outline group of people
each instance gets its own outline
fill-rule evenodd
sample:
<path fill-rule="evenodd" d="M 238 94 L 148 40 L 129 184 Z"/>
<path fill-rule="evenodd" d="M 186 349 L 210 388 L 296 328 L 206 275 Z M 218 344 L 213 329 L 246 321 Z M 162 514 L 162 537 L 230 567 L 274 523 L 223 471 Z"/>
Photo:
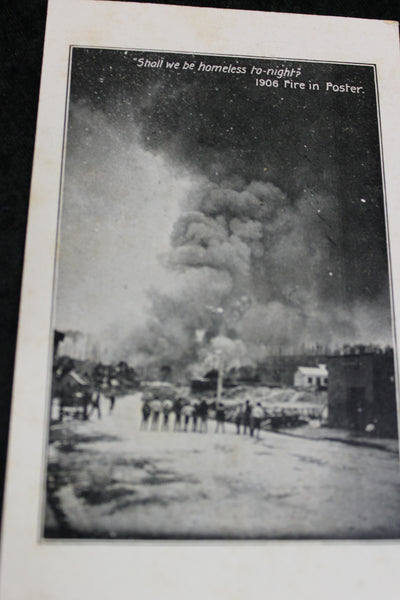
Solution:
<path fill-rule="evenodd" d="M 257 432 L 257 437 L 260 437 L 261 422 L 265 416 L 264 410 L 259 402 L 253 407 L 247 399 L 244 405 L 241 404 L 236 410 L 235 415 L 235 421 L 237 429 L 237 434 L 241 434 L 241 427 L 243 427 L 243 432 L 244 436 L 248 432 L 253 437 L 255 432 Z"/>
<path fill-rule="evenodd" d="M 168 399 L 162 401 L 157 398 L 151 400 L 145 399 L 142 405 L 142 419 L 140 429 L 145 430 L 157 431 L 160 427 L 162 431 L 168 431 L 170 426 L 170 417 L 173 412 L 174 414 L 173 430 L 187 432 L 191 427 L 192 431 L 207 432 L 208 410 L 208 406 L 206 401 L 193 400 L 188 402 L 181 398 L 172 401 Z"/>
<path fill-rule="evenodd" d="M 142 406 L 142 418 L 140 430 L 163 431 L 169 431 L 171 414 L 174 414 L 173 431 L 188 431 L 206 433 L 208 429 L 209 406 L 205 399 L 201 400 L 194 399 L 190 401 L 180 398 L 173 401 L 169 399 L 163 400 L 156 398 L 152 400 L 144 399 Z M 261 422 L 265 416 L 264 411 L 260 403 L 253 407 L 247 399 L 244 405 L 237 407 L 234 418 L 238 435 L 243 428 L 243 434 L 249 433 L 252 437 L 256 431 L 258 438 L 260 434 Z M 225 432 L 226 408 L 224 402 L 216 402 L 215 409 L 216 426 L 215 432 Z"/>

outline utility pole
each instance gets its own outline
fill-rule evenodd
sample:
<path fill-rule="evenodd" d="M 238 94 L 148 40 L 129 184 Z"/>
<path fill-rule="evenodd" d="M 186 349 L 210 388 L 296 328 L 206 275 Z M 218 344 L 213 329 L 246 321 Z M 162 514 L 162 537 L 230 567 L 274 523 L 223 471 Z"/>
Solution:
<path fill-rule="evenodd" d="M 218 374 L 217 385 L 217 404 L 221 401 L 223 389 L 223 379 L 224 363 L 224 359 L 222 350 L 217 350 L 217 358 L 218 356 L 217 365 Z M 218 330 L 218 336 L 220 336 L 222 332 L 223 321 L 224 313 L 224 308 L 220 307 L 207 306 L 206 308 L 211 312 L 219 316 L 220 320 Z"/>
<path fill-rule="evenodd" d="M 222 397 L 223 385 L 224 365 L 224 361 L 223 352 L 219 350 L 218 355 L 218 369 L 217 390 L 217 404 L 221 402 Z"/>

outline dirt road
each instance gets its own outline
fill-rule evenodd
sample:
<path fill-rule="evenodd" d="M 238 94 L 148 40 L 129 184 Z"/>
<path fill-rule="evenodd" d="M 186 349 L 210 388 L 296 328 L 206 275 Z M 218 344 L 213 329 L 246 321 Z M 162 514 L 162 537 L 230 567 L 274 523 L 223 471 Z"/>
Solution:
<path fill-rule="evenodd" d="M 226 433 L 215 433 L 215 421 L 208 420 L 208 434 L 140 431 L 140 398 L 139 394 L 118 399 L 112 415 L 103 409 L 102 420 L 93 417 L 90 422 L 73 421 L 55 426 L 52 431 L 49 458 L 48 509 L 46 520 L 46 535 L 53 537 L 160 538 L 400 538 L 400 479 L 397 453 L 379 449 L 348 446 L 339 442 L 302 439 L 264 431 L 260 440 L 237 434 L 234 425 L 226 424 Z"/>

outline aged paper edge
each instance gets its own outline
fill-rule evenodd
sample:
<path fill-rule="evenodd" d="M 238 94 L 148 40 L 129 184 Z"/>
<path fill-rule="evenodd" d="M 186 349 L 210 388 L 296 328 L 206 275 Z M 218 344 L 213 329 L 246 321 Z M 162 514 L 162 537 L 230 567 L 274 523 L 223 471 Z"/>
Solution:
<path fill-rule="evenodd" d="M 398 168 L 398 144 L 400 125 L 397 107 L 400 90 L 398 36 L 397 25 L 384 22 L 238 11 L 81 0 L 50 0 L 49 4 L 28 227 L 15 378 L 3 526 L 1 594 L 6 598 L 68 598 L 80 596 L 107 598 L 112 594 L 125 599 L 139 592 L 141 597 L 183 597 L 190 582 L 196 583 L 190 591 L 192 597 L 239 597 L 268 592 L 278 599 L 292 596 L 336 598 L 338 593 L 347 592 L 355 599 L 386 592 L 393 597 L 399 548 L 398 542 L 334 542 L 126 543 L 44 544 L 39 541 L 39 522 L 43 471 L 42 464 L 47 436 L 46 395 L 50 352 L 49 339 L 65 109 L 70 45 L 95 46 L 216 54 L 291 58 L 297 60 L 375 64 L 379 94 L 383 162 L 385 167 L 386 201 L 394 316 L 399 312 L 399 261 L 400 219 L 397 192 L 400 187 Z"/>

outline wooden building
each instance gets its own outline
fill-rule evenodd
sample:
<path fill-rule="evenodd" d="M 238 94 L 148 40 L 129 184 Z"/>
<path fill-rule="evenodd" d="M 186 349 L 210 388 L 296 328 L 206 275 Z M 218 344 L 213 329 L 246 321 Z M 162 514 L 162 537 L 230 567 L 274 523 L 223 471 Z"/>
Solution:
<path fill-rule="evenodd" d="M 325 364 L 321 364 L 313 367 L 299 366 L 294 375 L 294 386 L 298 388 L 325 389 L 326 391 L 328 384 L 328 372 Z"/>

